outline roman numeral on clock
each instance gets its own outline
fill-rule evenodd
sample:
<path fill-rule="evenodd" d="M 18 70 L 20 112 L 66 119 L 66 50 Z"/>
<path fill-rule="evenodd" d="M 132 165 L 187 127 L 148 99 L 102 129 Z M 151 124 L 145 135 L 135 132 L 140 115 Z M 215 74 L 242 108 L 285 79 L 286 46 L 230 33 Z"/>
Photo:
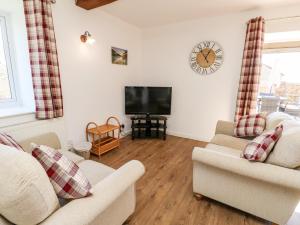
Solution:
<path fill-rule="evenodd" d="M 202 51 L 202 49 L 203 49 L 201 44 L 200 44 L 196 47 L 200 50 L 198 52 Z"/>
<path fill-rule="evenodd" d="M 221 50 L 223 49 L 218 49 L 214 52 L 217 54 L 223 51 Z"/>
<path fill-rule="evenodd" d="M 209 47 L 211 43 L 208 41 L 204 42 L 203 44 L 205 48 L 209 48 Z"/>
<path fill-rule="evenodd" d="M 196 62 L 193 62 L 192 61 L 191 66 L 193 69 L 197 67 L 198 66 Z"/>
<path fill-rule="evenodd" d="M 213 66 L 215 66 L 217 68 L 221 66 L 221 63 L 217 62 L 214 62 Z"/>
<path fill-rule="evenodd" d="M 217 55 L 216 58 L 216 60 L 222 60 L 223 58 L 223 56 L 221 55 Z"/>

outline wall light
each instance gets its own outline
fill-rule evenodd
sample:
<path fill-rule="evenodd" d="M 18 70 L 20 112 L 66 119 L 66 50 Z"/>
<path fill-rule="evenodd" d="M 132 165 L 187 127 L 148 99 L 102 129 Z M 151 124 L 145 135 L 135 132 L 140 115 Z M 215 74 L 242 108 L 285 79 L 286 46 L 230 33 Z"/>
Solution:
<path fill-rule="evenodd" d="M 84 43 L 86 43 L 93 44 L 95 41 L 94 37 L 93 39 L 91 35 L 87 30 L 83 35 L 80 36 L 80 40 Z"/>

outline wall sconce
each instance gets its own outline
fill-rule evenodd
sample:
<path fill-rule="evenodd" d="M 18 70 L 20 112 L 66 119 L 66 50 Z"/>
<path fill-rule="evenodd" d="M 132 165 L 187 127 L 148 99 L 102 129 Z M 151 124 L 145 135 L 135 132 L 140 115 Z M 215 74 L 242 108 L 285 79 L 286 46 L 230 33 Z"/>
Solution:
<path fill-rule="evenodd" d="M 80 36 L 80 40 L 84 43 L 86 43 L 93 44 L 95 41 L 94 37 L 93 39 L 91 35 L 87 30 L 83 35 Z"/>

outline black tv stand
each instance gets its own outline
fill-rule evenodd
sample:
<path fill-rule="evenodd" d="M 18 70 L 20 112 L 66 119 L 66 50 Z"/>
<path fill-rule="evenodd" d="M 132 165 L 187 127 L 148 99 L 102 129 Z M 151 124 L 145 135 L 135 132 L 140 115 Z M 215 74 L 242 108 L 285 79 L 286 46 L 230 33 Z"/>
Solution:
<path fill-rule="evenodd" d="M 132 124 L 131 129 L 132 127 L 132 141 L 136 138 L 161 138 L 166 141 L 167 118 L 168 117 L 162 116 L 157 116 L 143 115 L 141 116 L 132 116 L 131 118 Z"/>

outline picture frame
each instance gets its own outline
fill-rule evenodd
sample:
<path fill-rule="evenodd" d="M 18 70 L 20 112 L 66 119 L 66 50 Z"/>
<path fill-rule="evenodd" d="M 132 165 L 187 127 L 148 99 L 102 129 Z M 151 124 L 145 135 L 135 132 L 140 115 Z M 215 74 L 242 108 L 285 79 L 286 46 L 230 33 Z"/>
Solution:
<path fill-rule="evenodd" d="M 111 54 L 112 60 L 112 64 L 123 65 L 128 65 L 128 50 L 115 47 L 111 47 Z"/>

